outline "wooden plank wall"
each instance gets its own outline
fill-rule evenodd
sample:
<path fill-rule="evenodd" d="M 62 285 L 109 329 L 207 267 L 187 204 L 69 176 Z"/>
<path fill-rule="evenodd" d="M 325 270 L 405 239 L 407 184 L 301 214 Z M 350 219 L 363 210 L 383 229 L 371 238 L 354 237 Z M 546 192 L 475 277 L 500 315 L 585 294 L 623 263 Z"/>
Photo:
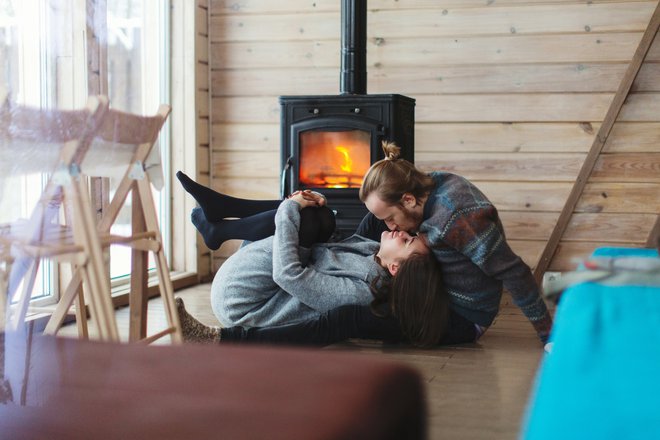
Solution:
<path fill-rule="evenodd" d="M 535 265 L 627 66 L 658 1 L 492 0 L 369 0 L 367 56 L 369 93 L 399 93 L 416 98 L 416 165 L 425 170 L 445 169 L 465 176 L 477 184 L 499 208 L 511 244 L 531 266 Z M 337 94 L 339 90 L 340 42 L 340 2 L 333 0 L 292 0 L 277 2 L 265 0 L 209 0 L 211 89 L 211 184 L 215 189 L 244 197 L 269 198 L 278 196 L 279 150 L 279 95 Z M 660 43 L 653 45 L 606 147 L 549 270 L 573 269 L 575 258 L 600 245 L 644 245 L 660 208 Z M 216 265 L 235 248 L 229 245 L 216 252 Z"/>

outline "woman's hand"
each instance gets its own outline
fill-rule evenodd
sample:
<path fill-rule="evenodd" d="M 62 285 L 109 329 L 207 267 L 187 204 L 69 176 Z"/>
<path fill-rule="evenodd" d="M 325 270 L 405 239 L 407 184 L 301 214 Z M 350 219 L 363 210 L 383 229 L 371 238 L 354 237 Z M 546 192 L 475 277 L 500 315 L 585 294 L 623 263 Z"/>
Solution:
<path fill-rule="evenodd" d="M 321 194 L 314 192 L 310 190 L 305 190 L 301 191 L 297 191 L 290 195 L 287 199 L 291 199 L 298 203 L 302 208 L 311 207 L 321 207 L 326 205 L 326 199 Z"/>

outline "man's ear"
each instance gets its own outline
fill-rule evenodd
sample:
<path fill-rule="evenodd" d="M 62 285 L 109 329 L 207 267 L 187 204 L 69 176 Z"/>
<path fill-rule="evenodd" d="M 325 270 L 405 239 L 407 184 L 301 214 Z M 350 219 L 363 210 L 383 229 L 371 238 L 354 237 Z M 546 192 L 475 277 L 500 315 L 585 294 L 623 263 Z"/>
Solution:
<path fill-rule="evenodd" d="M 394 276 L 395 276 L 398 271 L 399 267 L 399 263 L 397 262 L 393 262 L 395 263 L 389 263 L 387 264 L 387 268 L 391 275 Z"/>
<path fill-rule="evenodd" d="M 401 202 L 403 206 L 409 209 L 411 209 L 417 206 L 417 200 L 415 196 L 410 193 L 404 193 L 402 197 Z"/>

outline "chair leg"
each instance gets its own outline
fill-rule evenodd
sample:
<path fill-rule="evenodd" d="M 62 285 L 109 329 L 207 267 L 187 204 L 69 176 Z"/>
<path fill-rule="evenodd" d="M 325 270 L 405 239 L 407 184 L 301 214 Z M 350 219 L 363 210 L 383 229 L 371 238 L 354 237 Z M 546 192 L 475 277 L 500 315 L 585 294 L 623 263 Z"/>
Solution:
<path fill-rule="evenodd" d="M 178 344 L 183 342 L 181 330 L 181 326 L 179 320 L 174 299 L 173 287 L 169 275 L 169 270 L 164 252 L 161 250 L 156 253 L 155 258 L 157 262 L 156 265 L 159 281 L 159 288 L 165 311 L 169 327 L 173 328 L 172 338 L 172 342 Z"/>
<path fill-rule="evenodd" d="M 59 301 L 44 330 L 44 334 L 55 335 L 58 331 L 63 323 L 66 316 L 74 300 L 80 289 L 82 280 L 81 279 L 81 267 L 77 267 L 65 291 L 61 296 Z"/>
<path fill-rule="evenodd" d="M 101 247 L 95 223 L 91 215 L 92 210 L 87 199 L 82 196 L 86 190 L 83 182 L 78 179 L 71 184 L 72 200 L 78 205 L 74 211 L 76 218 L 75 224 L 79 226 L 74 231 L 77 235 L 77 241 L 82 245 L 90 259 L 84 263 L 83 281 L 87 281 L 85 284 L 90 302 L 94 309 L 99 331 L 99 337 L 103 340 L 119 342 L 119 338 L 109 286 L 109 280 L 105 275 Z"/>
<path fill-rule="evenodd" d="M 92 318 L 96 321 L 99 337 L 102 341 L 119 342 L 118 332 L 111 299 L 109 291 L 98 287 L 102 284 L 97 276 L 98 271 L 87 264 L 83 271 L 83 284 L 85 291 L 85 295 L 92 311 Z"/>
<path fill-rule="evenodd" d="M 147 230 L 156 232 L 157 240 L 160 245 L 159 250 L 154 254 L 157 272 L 159 280 L 159 290 L 161 295 L 168 324 L 173 330 L 171 338 L 173 343 L 182 343 L 182 339 L 181 328 L 174 299 L 174 293 L 172 283 L 169 274 L 169 269 L 162 245 L 163 241 L 161 236 L 155 209 L 155 205 L 151 191 L 149 180 L 146 178 L 137 181 L 138 189 L 143 209 L 145 223 Z"/>
<path fill-rule="evenodd" d="M 102 304 L 99 297 L 98 292 L 94 293 L 91 288 L 90 271 L 86 266 L 81 269 L 81 274 L 86 297 L 87 299 L 86 303 L 89 304 L 91 319 L 94 323 L 97 330 L 97 338 L 103 341 L 109 341 L 111 342 L 118 341 L 118 339 L 114 339 L 110 329 L 114 320 L 110 323 L 108 323 L 107 313 L 104 313 Z"/>
<path fill-rule="evenodd" d="M 86 306 L 83 291 L 80 286 L 77 290 L 77 293 L 75 303 L 76 324 L 77 326 L 79 339 L 89 339 L 89 336 L 87 320 Z"/>

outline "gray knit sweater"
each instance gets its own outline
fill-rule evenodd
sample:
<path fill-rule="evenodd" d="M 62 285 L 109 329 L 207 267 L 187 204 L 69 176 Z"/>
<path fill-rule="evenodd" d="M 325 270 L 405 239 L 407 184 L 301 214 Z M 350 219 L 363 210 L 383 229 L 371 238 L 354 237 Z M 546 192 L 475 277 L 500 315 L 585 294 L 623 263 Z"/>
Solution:
<path fill-rule="evenodd" d="M 299 204 L 291 200 L 286 200 L 281 203 L 275 218 L 276 231 L 274 236 L 244 246 L 227 260 L 216 273 L 211 290 L 211 301 L 214 313 L 224 326 L 240 325 L 245 327 L 268 326 L 295 322 L 316 317 L 321 313 L 346 304 L 368 305 L 373 298 L 370 289 L 371 282 L 377 276 L 385 274 L 384 270 L 373 258 L 379 247 L 379 243 L 356 235 L 337 243 L 314 244 L 310 249 L 298 247 L 298 231 L 300 223 Z"/>

